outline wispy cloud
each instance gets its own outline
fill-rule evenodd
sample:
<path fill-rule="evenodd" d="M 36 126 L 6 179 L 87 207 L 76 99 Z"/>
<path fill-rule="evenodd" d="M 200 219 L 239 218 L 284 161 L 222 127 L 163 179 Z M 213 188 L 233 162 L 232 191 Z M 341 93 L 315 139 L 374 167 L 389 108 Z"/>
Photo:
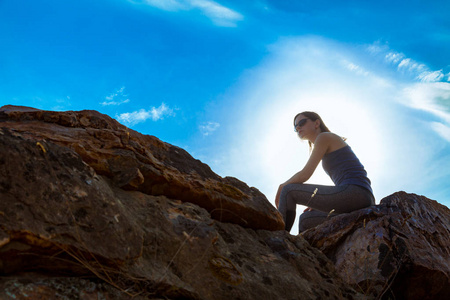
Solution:
<path fill-rule="evenodd" d="M 434 131 L 435 131 L 443 138 L 449 142 L 450 142 L 450 129 L 448 125 L 438 122 L 432 122 L 431 125 Z"/>
<path fill-rule="evenodd" d="M 440 119 L 442 122 L 440 127 L 432 126 L 442 137 L 442 126 L 446 126 L 450 131 L 450 83 L 444 82 L 428 82 L 426 83 L 417 83 L 409 86 L 403 90 L 402 99 L 404 105 L 429 113 Z"/>
<path fill-rule="evenodd" d="M 158 107 L 153 107 L 148 110 L 142 109 L 137 111 L 125 113 L 116 116 L 117 120 L 123 123 L 128 126 L 136 125 L 136 124 L 144 122 L 150 119 L 156 121 L 163 119 L 168 116 L 173 116 L 175 112 L 164 103 L 163 103 Z"/>
<path fill-rule="evenodd" d="M 238 21 L 240 21 L 244 18 L 241 14 L 218 3 L 213 1 L 207 0 L 144 0 L 138 1 L 134 0 L 130 2 L 137 3 L 143 3 L 163 10 L 175 12 L 178 11 L 185 11 L 196 10 L 207 17 L 212 20 L 212 22 L 218 26 L 229 27 L 235 27 Z"/>
<path fill-rule="evenodd" d="M 125 100 L 115 101 L 106 101 L 99 103 L 103 106 L 108 106 L 113 105 L 115 106 L 123 104 L 130 102 L 130 100 L 128 99 L 123 99 Z"/>
<path fill-rule="evenodd" d="M 57 98 L 54 102 L 54 104 L 57 104 L 51 107 L 51 110 L 58 111 L 63 111 L 69 109 L 72 105 L 70 96 L 68 96 L 61 98 Z M 43 99 L 38 98 L 40 102 Z"/>
<path fill-rule="evenodd" d="M 179 0 L 142 0 L 144 1 L 139 1 L 158 8 L 161 9 L 169 11 L 174 11 L 183 10 L 187 9 L 186 5 Z M 138 1 L 131 1 L 134 2 L 140 2 Z"/>
<path fill-rule="evenodd" d="M 217 25 L 227 27 L 231 27 L 236 26 L 236 22 L 242 20 L 243 16 L 238 13 L 215 2 L 207 0 L 189 0 L 194 8 L 197 8 Z"/>
<path fill-rule="evenodd" d="M 437 71 L 425 71 L 421 72 L 418 76 L 418 79 L 422 81 L 423 82 L 436 82 L 440 81 L 444 79 L 444 75 L 441 69 Z"/>
<path fill-rule="evenodd" d="M 442 69 L 433 71 L 429 69 L 429 67 L 412 59 L 407 57 L 405 54 L 391 50 L 388 46 L 385 45 L 381 46 L 377 44 L 373 44 L 368 47 L 369 52 L 373 54 L 380 55 L 384 56 L 384 60 L 389 63 L 397 67 L 398 70 L 406 73 L 413 76 L 417 80 L 424 82 L 438 82 L 444 80 L 446 76 L 448 81 L 450 79 L 449 74 L 445 75 Z"/>
<path fill-rule="evenodd" d="M 345 60 L 342 61 L 342 62 L 345 68 L 359 75 L 366 76 L 367 76 L 371 74 L 362 67 L 352 62 Z"/>
<path fill-rule="evenodd" d="M 115 105 L 115 106 L 127 103 L 130 101 L 127 97 L 129 97 L 128 96 L 124 94 L 125 87 L 121 87 L 121 88 L 113 93 L 106 97 L 105 98 L 106 101 L 101 102 L 100 104 L 103 106 Z"/>
<path fill-rule="evenodd" d="M 402 53 L 391 50 L 388 46 L 373 44 L 368 47 L 370 53 L 384 57 L 385 62 L 397 68 L 400 73 L 406 73 L 412 76 L 414 82 L 409 82 L 401 91 L 399 98 L 401 103 L 406 106 L 428 113 L 436 118 L 441 122 L 429 122 L 430 127 L 440 136 L 447 141 L 449 141 L 450 131 L 450 82 L 450 73 L 444 74 L 442 69 L 433 71 L 426 64 L 418 62 Z"/>
<path fill-rule="evenodd" d="M 199 126 L 199 128 L 202 134 L 205 136 L 211 135 L 212 133 L 220 127 L 220 124 L 216 122 L 208 122 Z"/>

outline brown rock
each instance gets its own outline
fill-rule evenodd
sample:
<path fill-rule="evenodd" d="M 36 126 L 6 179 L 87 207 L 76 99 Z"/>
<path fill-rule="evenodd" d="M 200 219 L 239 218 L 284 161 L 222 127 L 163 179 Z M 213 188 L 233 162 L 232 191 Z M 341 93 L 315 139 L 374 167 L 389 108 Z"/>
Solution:
<path fill-rule="evenodd" d="M 1 128 L 0 134 L 0 299 L 234 299 L 367 299 L 350 288 L 338 277 L 333 265 L 325 256 L 299 236 L 292 236 L 284 231 L 256 230 L 212 219 L 210 213 L 196 204 L 119 188 L 115 182 L 135 182 L 97 174 L 94 168 L 85 163 L 80 155 L 71 148 L 53 142 L 48 139 L 36 141 L 29 131 Z M 225 179 L 223 184 L 232 187 L 229 193 L 248 192 L 243 184 L 234 179 Z M 67 115 L 64 122 L 74 122 L 78 118 Z M 139 178 L 131 170 L 129 178 Z M 48 115 L 47 119 L 55 120 L 54 115 Z"/>
<path fill-rule="evenodd" d="M 337 270 L 344 280 L 353 285 L 362 292 L 380 297 L 399 299 L 450 299 L 450 209 L 426 197 L 399 192 L 383 199 L 379 205 L 347 214 L 336 216 L 329 221 L 317 227 L 304 232 L 302 236 L 326 255 L 334 262 Z"/>
<path fill-rule="evenodd" d="M 3 128 L 0 132 L 0 196 L 0 217 L 2 229 L 8 231 L 10 240 L 14 240 L 18 243 L 45 248 L 49 247 L 56 251 L 62 251 L 53 247 L 58 243 L 79 249 L 85 249 L 112 260 L 124 260 L 140 256 L 142 251 L 143 231 L 136 224 L 130 211 L 126 210 L 126 203 L 115 202 L 113 191 L 104 178 L 98 176 L 92 168 L 85 164 L 77 153 L 68 148 L 44 141 L 38 142 L 24 138 L 21 134 Z M 10 270 L 20 269 L 25 260 L 25 256 L 16 260 L 3 261 L 3 268 Z M 110 244 L 126 244 L 128 247 L 111 247 Z M 98 243 L 107 237 L 109 243 Z M 32 256 L 28 259 L 33 260 Z"/>
<path fill-rule="evenodd" d="M 82 278 L 61 276 L 53 278 L 36 273 L 30 273 L 23 276 L 4 278 L 0 279 L 0 295 L 1 299 L 14 299 L 19 300 L 42 299 L 76 299 L 87 300 L 110 299 L 123 299 L 123 293 L 108 284 L 90 281 Z"/>
<path fill-rule="evenodd" d="M 72 149 L 81 156 L 82 161 L 94 169 L 97 174 L 107 176 L 119 186 L 129 190 L 137 190 L 150 195 L 164 195 L 170 198 L 196 204 L 208 210 L 215 219 L 256 229 L 279 230 L 285 228 L 281 215 L 257 189 L 248 187 L 245 183 L 230 177 L 223 178 L 214 173 L 208 166 L 193 158 L 183 149 L 166 143 L 153 136 L 143 135 L 124 126 L 108 116 L 95 111 L 63 112 L 44 111 L 26 107 L 12 106 L 3 106 L 0 110 L 0 126 L 12 129 L 24 138 L 43 144 L 49 142 Z"/>

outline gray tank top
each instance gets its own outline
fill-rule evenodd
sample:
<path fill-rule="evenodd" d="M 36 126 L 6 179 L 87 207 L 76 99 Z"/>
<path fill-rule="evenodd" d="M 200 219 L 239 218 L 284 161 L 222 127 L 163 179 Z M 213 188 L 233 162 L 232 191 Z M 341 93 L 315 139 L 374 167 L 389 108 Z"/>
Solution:
<path fill-rule="evenodd" d="M 324 155 L 322 162 L 323 170 L 329 175 L 336 186 L 339 186 L 351 184 L 360 186 L 368 190 L 373 194 L 371 183 L 363 166 L 352 150 L 349 145 Z"/>

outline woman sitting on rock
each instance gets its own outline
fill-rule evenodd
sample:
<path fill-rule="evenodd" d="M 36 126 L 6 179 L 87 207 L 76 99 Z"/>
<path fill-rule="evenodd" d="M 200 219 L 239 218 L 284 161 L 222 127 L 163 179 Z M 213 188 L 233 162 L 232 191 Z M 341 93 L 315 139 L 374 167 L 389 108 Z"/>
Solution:
<path fill-rule="evenodd" d="M 328 217 L 361 209 L 375 204 L 371 183 L 363 166 L 350 147 L 342 137 L 330 132 L 318 114 L 313 112 L 303 112 L 296 115 L 294 119 L 294 129 L 302 140 L 309 140 L 310 149 L 314 145 L 310 158 L 302 170 L 295 174 L 279 187 L 275 201 L 277 207 L 285 220 L 285 230 L 290 231 L 295 220 L 297 203 L 308 207 L 300 217 L 299 228 L 300 232 L 318 225 L 325 221 Z M 324 169 L 336 186 L 328 186 L 308 184 L 304 184 L 311 176 L 321 160 Z"/>

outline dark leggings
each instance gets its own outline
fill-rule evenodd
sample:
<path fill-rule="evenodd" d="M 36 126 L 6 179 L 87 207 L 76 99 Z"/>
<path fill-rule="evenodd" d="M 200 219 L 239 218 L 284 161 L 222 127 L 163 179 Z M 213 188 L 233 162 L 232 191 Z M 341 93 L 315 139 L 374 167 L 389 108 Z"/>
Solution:
<path fill-rule="evenodd" d="M 296 212 L 296 204 L 308 206 L 314 210 L 305 212 L 300 216 L 299 227 L 299 232 L 316 226 L 322 223 L 328 218 L 332 217 L 338 214 L 350 212 L 376 204 L 374 198 L 370 191 L 362 187 L 355 185 L 333 186 L 327 186 L 307 184 L 289 184 L 282 189 L 280 197 L 279 210 L 283 217 L 285 222 L 285 230 L 290 231 L 295 220 Z"/>

